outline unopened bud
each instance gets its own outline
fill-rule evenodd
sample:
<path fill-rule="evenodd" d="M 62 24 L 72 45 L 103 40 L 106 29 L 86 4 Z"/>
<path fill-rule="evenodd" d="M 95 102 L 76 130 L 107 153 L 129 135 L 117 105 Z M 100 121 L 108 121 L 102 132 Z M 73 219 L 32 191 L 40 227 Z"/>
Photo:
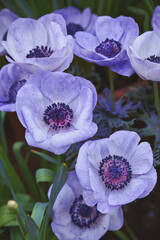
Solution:
<path fill-rule="evenodd" d="M 8 210 L 17 215 L 18 214 L 19 214 L 18 210 L 18 206 L 17 202 L 13 200 L 9 200 L 7 206 L 8 204 Z"/>

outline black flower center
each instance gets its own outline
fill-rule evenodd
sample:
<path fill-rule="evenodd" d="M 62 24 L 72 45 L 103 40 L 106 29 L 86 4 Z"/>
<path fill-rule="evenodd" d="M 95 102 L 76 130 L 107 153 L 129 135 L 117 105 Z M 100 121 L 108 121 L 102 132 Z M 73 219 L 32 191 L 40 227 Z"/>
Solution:
<path fill-rule="evenodd" d="M 72 205 L 70 209 L 71 218 L 73 223 L 79 227 L 81 228 L 85 227 L 90 228 L 96 221 L 100 214 L 96 207 L 96 206 L 91 207 L 86 205 L 83 199 L 82 195 L 79 196 L 79 197 L 74 200 Z"/>
<path fill-rule="evenodd" d="M 131 167 L 127 160 L 124 158 L 116 155 L 112 156 L 109 155 L 109 156 L 101 160 L 103 161 L 100 162 L 99 173 L 99 177 L 100 175 L 103 181 L 104 181 L 105 185 L 108 189 L 115 190 L 121 189 L 125 187 L 130 181 L 132 177 L 132 172 Z"/>
<path fill-rule="evenodd" d="M 43 47 L 45 46 L 38 47 L 40 46 L 35 46 L 37 47 L 29 51 L 29 54 L 26 55 L 26 58 L 37 58 L 50 57 L 52 55 L 53 51 L 54 50 L 50 50 L 52 49 L 47 47 L 48 46 Z"/>
<path fill-rule="evenodd" d="M 100 43 L 100 45 L 95 48 L 95 50 L 96 52 L 101 54 L 109 58 L 113 58 L 114 57 L 120 52 L 122 47 L 121 43 L 112 39 L 108 39 L 108 37 L 104 42 Z"/>
<path fill-rule="evenodd" d="M 160 57 L 153 55 L 145 59 L 146 60 L 151 61 L 149 62 L 160 63 Z"/>
<path fill-rule="evenodd" d="M 55 103 L 50 106 L 47 107 L 44 113 L 44 115 L 43 119 L 45 123 L 54 129 L 57 130 L 57 129 L 66 128 L 70 127 L 70 123 L 73 117 L 73 112 L 71 108 L 67 105 L 64 103 L 60 103 L 58 102 L 57 104 Z"/>
<path fill-rule="evenodd" d="M 74 36 L 77 31 L 84 31 L 83 27 L 81 25 L 72 23 L 69 23 L 67 26 L 67 34 L 70 35 Z"/>
<path fill-rule="evenodd" d="M 21 87 L 23 87 L 26 82 L 26 80 L 22 79 L 24 80 L 21 80 L 14 82 L 11 86 L 9 90 L 8 95 L 9 100 L 5 101 L 0 101 L 0 103 L 15 103 L 16 101 L 17 92 L 18 92 Z"/>

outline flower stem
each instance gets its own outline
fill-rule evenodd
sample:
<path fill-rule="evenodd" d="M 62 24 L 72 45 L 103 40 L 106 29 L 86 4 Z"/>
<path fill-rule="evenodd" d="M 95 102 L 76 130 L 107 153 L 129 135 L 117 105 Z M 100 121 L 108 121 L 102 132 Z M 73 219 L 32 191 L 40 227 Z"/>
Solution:
<path fill-rule="evenodd" d="M 114 84 L 114 78 L 113 74 L 115 74 L 113 72 L 109 70 L 108 73 L 109 71 L 109 80 L 110 84 L 111 96 L 111 102 L 112 106 L 111 104 L 112 110 L 113 112 L 115 109 L 115 99 Z"/>
<path fill-rule="evenodd" d="M 139 240 L 137 238 L 131 229 L 128 225 L 129 224 L 124 223 L 126 224 L 124 224 L 126 229 L 132 240 Z"/>
<path fill-rule="evenodd" d="M 120 230 L 112 232 L 120 238 L 118 239 L 125 240 L 131 240 Z"/>
<path fill-rule="evenodd" d="M 158 114 L 159 118 L 160 116 L 160 100 L 158 90 L 158 83 L 157 82 L 153 82 L 154 91 L 155 101 L 156 106 Z"/>

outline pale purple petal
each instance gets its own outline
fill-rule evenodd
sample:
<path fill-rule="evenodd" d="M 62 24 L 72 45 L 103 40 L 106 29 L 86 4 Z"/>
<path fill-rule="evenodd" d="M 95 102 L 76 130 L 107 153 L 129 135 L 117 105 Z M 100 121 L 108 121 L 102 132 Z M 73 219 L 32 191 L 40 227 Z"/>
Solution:
<path fill-rule="evenodd" d="M 145 189 L 147 185 L 147 183 L 145 179 L 143 179 L 136 177 L 138 178 L 132 178 L 129 184 L 123 189 L 122 190 L 120 189 L 117 191 L 111 191 L 108 198 L 108 201 L 111 206 L 118 205 L 118 204 L 121 205 L 126 204 L 133 201 L 141 195 Z"/>

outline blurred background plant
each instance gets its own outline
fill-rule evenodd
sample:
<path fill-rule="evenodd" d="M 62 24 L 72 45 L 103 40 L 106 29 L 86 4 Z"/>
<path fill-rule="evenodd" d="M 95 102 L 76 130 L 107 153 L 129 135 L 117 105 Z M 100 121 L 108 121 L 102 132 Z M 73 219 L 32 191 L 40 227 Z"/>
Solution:
<path fill-rule="evenodd" d="M 0 220 L 0 239 L 5 240 L 39 239 L 43 240 L 48 239 L 52 240 L 57 239 L 51 230 L 50 225 L 50 214 L 52 206 L 58 193 L 65 182 L 67 176 L 67 172 L 73 169 L 75 164 L 78 151 L 82 143 L 74 144 L 65 154 L 58 156 L 42 151 L 31 148 L 26 143 L 24 137 L 24 130 L 17 118 L 15 113 L 8 113 L 0 112 Z M 87 78 L 95 85 L 99 95 L 98 104 L 94 112 L 94 120 L 98 125 L 99 129 L 93 139 L 107 137 L 112 133 L 118 130 L 123 129 L 136 131 L 140 135 L 143 140 L 150 142 L 154 153 L 154 164 L 159 175 L 160 153 L 160 122 L 155 108 L 152 82 L 142 80 L 135 74 L 129 78 L 113 73 L 105 67 L 101 67 L 83 60 L 75 56 L 73 62 L 67 72 Z M 25 17 L 38 18 L 57 9 L 64 8 L 68 6 L 74 6 L 82 10 L 90 6 L 92 13 L 99 15 L 108 15 L 112 17 L 116 17 L 122 15 L 133 17 L 138 24 L 141 33 L 152 29 L 151 24 L 151 18 L 155 7 L 160 4 L 158 0 L 146 0 L 140 1 L 128 0 L 46 0 L 0 0 L 0 9 L 7 8 L 21 17 Z M 160 203 L 159 181 L 155 189 L 147 198 L 136 201 L 136 203 L 129 204 L 124 207 L 124 216 L 125 222 L 124 226 L 121 230 L 114 232 L 109 232 L 101 239 L 109 239 L 116 240 L 120 239 L 125 240 L 148 240 L 152 238 L 154 232 L 154 240 L 158 240 L 160 233 L 159 227 L 160 217 Z M 111 93 L 109 89 L 110 85 L 109 78 L 113 78 L 116 98 L 113 110 L 112 105 Z M 48 204 L 47 193 L 49 186 L 54 182 L 56 187 L 52 193 Z M 18 207 L 8 206 L 7 202 L 13 198 L 18 204 Z M 8 63 L 4 56 L 0 56 L 0 67 Z"/>

